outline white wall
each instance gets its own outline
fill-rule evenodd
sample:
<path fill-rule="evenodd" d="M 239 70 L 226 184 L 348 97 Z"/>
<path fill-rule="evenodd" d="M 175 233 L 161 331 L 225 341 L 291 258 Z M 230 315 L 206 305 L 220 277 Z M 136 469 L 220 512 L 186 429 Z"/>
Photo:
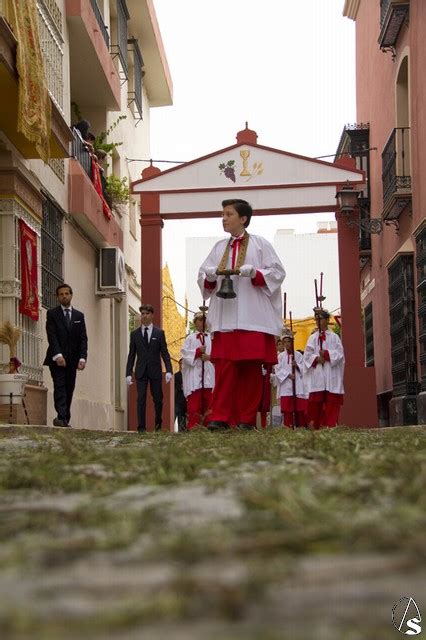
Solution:
<path fill-rule="evenodd" d="M 340 293 L 338 263 L 337 233 L 323 233 L 295 234 L 290 230 L 277 230 L 273 241 L 273 245 L 286 270 L 286 277 L 283 287 L 283 291 L 287 292 L 287 319 L 290 310 L 293 317 L 298 319 L 311 316 L 315 301 L 314 279 L 317 278 L 319 287 L 320 272 L 324 272 L 323 281 L 323 294 L 326 298 L 322 305 L 330 311 L 340 308 Z"/>

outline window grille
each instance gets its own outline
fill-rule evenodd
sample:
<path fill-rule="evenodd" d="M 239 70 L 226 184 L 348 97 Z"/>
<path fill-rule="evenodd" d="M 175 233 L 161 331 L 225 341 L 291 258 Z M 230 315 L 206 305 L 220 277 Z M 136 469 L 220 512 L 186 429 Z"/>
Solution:
<path fill-rule="evenodd" d="M 391 349 L 394 396 L 409 395 L 415 395 L 418 390 L 416 356 L 415 313 L 414 286 L 414 260 L 412 255 L 401 255 L 388 270 L 389 278 L 389 294 Z"/>
<path fill-rule="evenodd" d="M 364 312 L 364 321 L 365 343 L 365 364 L 368 368 L 368 366 L 374 366 L 374 351 L 373 328 L 373 319 L 372 302 L 365 307 Z"/>
<path fill-rule="evenodd" d="M 128 40 L 128 30 L 127 21 L 131 18 L 127 8 L 125 0 L 117 0 L 117 13 L 116 36 L 116 43 L 111 47 L 111 51 L 114 55 L 118 55 L 121 64 L 123 79 L 125 82 L 128 78 L 127 42 Z"/>
<path fill-rule="evenodd" d="M 57 305 L 56 290 L 57 286 L 63 283 L 63 235 L 62 231 L 63 221 L 63 213 L 49 198 L 45 198 L 43 205 L 42 244 L 42 277 L 43 307 L 49 309 Z"/>
<path fill-rule="evenodd" d="M 60 158 L 51 158 L 48 162 L 49 166 L 61 182 L 64 183 L 65 181 L 65 168 L 64 159 Z"/>
<path fill-rule="evenodd" d="M 44 63 L 44 67 L 49 94 L 56 105 L 63 115 L 63 92 L 64 88 L 63 75 L 63 50 L 61 33 L 58 29 L 57 25 L 50 12 L 50 8 L 54 6 L 54 1 L 46 2 L 46 0 L 37 0 L 37 6 L 39 18 L 39 34 Z"/>
<path fill-rule="evenodd" d="M 133 73 L 129 79 L 128 102 L 128 106 L 134 104 L 133 111 L 134 115 L 138 122 L 143 118 L 142 93 L 143 61 L 142 56 L 137 39 L 132 38 L 127 41 L 131 47 L 129 50 L 132 54 L 133 62 Z"/>
<path fill-rule="evenodd" d="M 417 272 L 418 308 L 419 330 L 419 340 L 420 360 L 422 391 L 426 391 L 426 227 L 424 227 L 416 238 L 416 252 L 417 256 L 416 260 Z"/>

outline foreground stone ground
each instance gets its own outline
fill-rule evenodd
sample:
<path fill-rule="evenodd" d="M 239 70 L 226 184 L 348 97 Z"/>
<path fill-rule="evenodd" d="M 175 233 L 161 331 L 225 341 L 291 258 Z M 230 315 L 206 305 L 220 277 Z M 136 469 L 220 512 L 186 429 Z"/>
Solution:
<path fill-rule="evenodd" d="M 392 606 L 403 596 L 413 596 L 426 620 L 426 428 L 417 427 L 370 431 L 339 429 L 319 432 L 273 430 L 241 433 L 138 434 L 1 426 L 0 431 L 0 639 L 7 640 L 30 638 L 34 640 L 214 640 L 347 640 L 384 639 L 402 637 L 392 625 Z"/>

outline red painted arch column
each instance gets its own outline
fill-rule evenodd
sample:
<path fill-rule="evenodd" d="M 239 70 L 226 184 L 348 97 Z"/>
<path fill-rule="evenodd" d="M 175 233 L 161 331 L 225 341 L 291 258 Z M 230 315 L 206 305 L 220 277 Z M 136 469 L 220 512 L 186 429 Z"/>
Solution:
<path fill-rule="evenodd" d="M 345 353 L 345 376 L 344 381 L 345 397 L 339 421 L 341 425 L 353 427 L 378 427 L 378 420 L 375 372 L 374 367 L 365 367 L 364 346 L 364 337 L 362 323 L 359 274 L 359 230 L 356 225 L 348 226 L 350 219 L 357 220 L 360 213 L 356 210 L 350 214 L 336 213 L 338 236 L 339 271 L 342 329 L 342 340 Z"/>
<path fill-rule="evenodd" d="M 154 315 L 153 324 L 162 328 L 163 324 L 162 309 L 162 230 L 164 223 L 160 214 L 160 195 L 156 192 L 141 194 L 141 215 L 140 219 L 141 229 L 141 302 L 151 304 L 154 308 Z M 163 431 L 174 431 L 174 380 L 166 385 L 163 378 L 164 403 L 163 408 Z M 154 408 L 149 390 L 147 396 L 147 428 L 150 432 L 154 426 Z M 161 169 L 151 165 L 142 172 L 142 178 L 152 177 L 161 173 Z"/>

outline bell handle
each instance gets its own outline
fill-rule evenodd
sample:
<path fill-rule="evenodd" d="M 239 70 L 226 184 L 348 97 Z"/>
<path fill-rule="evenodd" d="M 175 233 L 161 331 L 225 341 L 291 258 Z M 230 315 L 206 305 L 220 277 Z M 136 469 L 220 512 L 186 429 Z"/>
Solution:
<path fill-rule="evenodd" d="M 238 269 L 227 269 L 223 270 L 217 270 L 216 273 L 218 275 L 228 276 L 233 275 L 238 275 L 240 274 L 240 270 Z"/>

